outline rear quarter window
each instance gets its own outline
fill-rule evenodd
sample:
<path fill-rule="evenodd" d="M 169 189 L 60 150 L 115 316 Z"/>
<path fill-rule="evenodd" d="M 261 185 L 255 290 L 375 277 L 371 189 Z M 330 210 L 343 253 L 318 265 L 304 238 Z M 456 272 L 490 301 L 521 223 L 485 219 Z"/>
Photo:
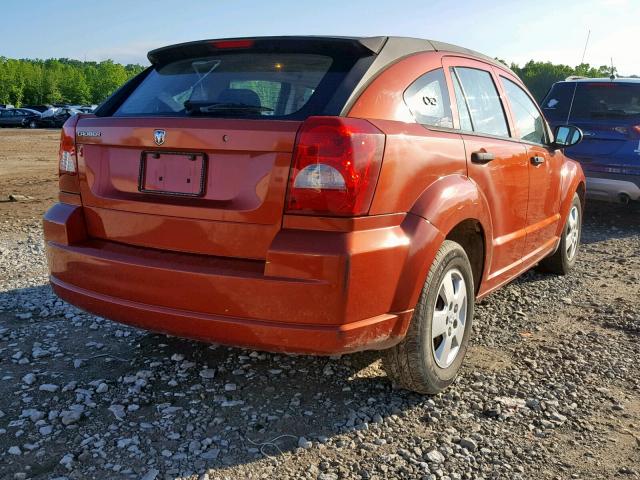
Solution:
<path fill-rule="evenodd" d="M 208 57 L 183 59 L 155 68 L 115 111 L 114 116 L 199 116 L 270 117 L 285 118 L 293 116 L 307 107 L 312 107 L 307 114 L 319 114 L 326 99 L 315 99 L 319 90 L 323 90 L 326 97 L 331 94 L 331 87 L 341 80 L 345 73 L 332 68 L 335 60 L 330 56 L 305 53 L 263 53 L 248 52 L 213 55 Z"/>
<path fill-rule="evenodd" d="M 449 95 L 443 70 L 442 68 L 426 73 L 413 82 L 404 93 L 404 99 L 412 114 L 418 123 L 425 125 L 446 128 L 453 128 L 453 121 Z"/>

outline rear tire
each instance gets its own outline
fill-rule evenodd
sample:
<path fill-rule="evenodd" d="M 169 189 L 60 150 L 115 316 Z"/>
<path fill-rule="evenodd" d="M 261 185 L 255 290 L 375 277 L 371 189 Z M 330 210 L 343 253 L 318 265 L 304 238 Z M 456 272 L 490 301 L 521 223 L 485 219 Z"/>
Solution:
<path fill-rule="evenodd" d="M 28 128 L 34 129 L 38 128 L 38 126 L 36 122 L 34 121 L 30 121 L 28 126 L 30 127 Z"/>
<path fill-rule="evenodd" d="M 575 193 L 572 202 L 563 231 L 558 248 L 554 254 L 541 261 L 538 267 L 539 271 L 560 275 L 567 275 L 574 265 L 578 254 L 582 227 L 582 205 L 578 194 Z"/>
<path fill-rule="evenodd" d="M 463 248 L 455 242 L 446 240 L 439 250 L 430 269 L 406 336 L 401 343 L 383 352 L 383 367 L 393 383 L 402 388 L 423 394 L 437 394 L 452 383 L 458 373 L 466 352 L 472 325 L 474 306 L 474 288 L 472 271 L 469 260 Z"/>

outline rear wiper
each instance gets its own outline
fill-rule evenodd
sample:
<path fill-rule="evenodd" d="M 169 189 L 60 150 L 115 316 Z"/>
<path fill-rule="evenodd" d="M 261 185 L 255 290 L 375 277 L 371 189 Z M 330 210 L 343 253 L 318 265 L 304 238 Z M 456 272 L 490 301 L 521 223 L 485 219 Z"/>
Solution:
<path fill-rule="evenodd" d="M 272 108 L 247 104 L 241 103 L 204 102 L 195 102 L 188 100 L 183 103 L 188 114 L 202 114 L 224 112 L 273 112 Z"/>

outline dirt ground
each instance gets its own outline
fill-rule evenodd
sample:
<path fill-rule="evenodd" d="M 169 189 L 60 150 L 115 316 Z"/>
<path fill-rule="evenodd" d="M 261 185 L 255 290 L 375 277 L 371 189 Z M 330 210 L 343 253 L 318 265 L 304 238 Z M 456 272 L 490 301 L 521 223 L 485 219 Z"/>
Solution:
<path fill-rule="evenodd" d="M 60 135 L 60 130 L 0 129 L 0 225 L 4 219 L 27 218 L 44 213 L 46 209 L 57 197 L 57 157 Z M 9 203 L 8 198 L 9 194 L 15 194 L 31 197 L 30 201 L 20 203 L 19 208 Z"/>
<path fill-rule="evenodd" d="M 0 130 L 0 479 L 188 479 L 301 478 L 314 480 L 412 478 L 433 480 L 520 479 L 640 479 L 640 207 L 592 203 L 587 204 L 580 256 L 574 273 L 562 278 L 531 271 L 477 305 L 470 351 L 457 382 L 439 396 L 424 397 L 392 388 L 376 355 L 366 354 L 329 358 L 277 355 L 209 345 L 138 330 L 81 312 L 56 299 L 48 286 L 40 224 L 41 215 L 57 198 L 57 154 L 59 130 Z M 6 200 L 11 193 L 29 197 L 16 203 Z"/>

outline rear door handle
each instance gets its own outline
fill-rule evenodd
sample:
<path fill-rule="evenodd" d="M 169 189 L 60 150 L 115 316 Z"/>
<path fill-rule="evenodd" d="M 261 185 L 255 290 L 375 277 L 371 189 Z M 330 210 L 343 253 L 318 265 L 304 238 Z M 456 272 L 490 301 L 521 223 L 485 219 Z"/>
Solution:
<path fill-rule="evenodd" d="M 471 161 L 474 163 L 481 164 L 485 164 L 493 160 L 494 160 L 494 155 L 492 153 L 488 152 L 476 151 L 478 152 L 473 152 L 471 155 Z"/>
<path fill-rule="evenodd" d="M 537 166 L 542 164 L 545 162 L 545 158 L 541 156 L 535 156 L 531 158 L 531 163 L 535 166 Z"/>

